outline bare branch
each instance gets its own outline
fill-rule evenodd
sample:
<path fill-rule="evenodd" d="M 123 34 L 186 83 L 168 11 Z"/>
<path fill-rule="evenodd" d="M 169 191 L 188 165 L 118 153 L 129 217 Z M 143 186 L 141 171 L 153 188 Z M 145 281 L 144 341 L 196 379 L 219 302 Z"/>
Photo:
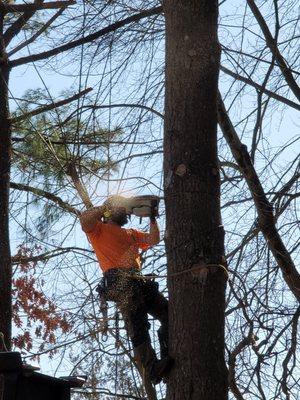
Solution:
<path fill-rule="evenodd" d="M 98 389 L 93 387 L 89 388 L 90 387 L 85 387 L 85 389 L 78 389 L 73 393 L 77 393 L 85 395 L 90 395 L 93 393 L 100 395 L 105 395 L 105 397 L 109 396 L 113 396 L 113 397 L 122 399 L 143 400 L 147 400 L 146 398 L 137 396 L 131 395 L 122 394 L 114 393 L 108 389 L 105 388 L 101 389 L 102 388 Z"/>
<path fill-rule="evenodd" d="M 87 88 L 69 98 L 43 106 L 39 107 L 34 110 L 11 119 L 11 123 L 15 123 L 23 120 L 40 114 L 68 104 L 76 100 L 85 95 L 91 91 L 92 91 L 92 88 Z"/>
<path fill-rule="evenodd" d="M 264 93 L 270 97 L 275 99 L 299 111 L 300 111 L 300 104 L 298 104 L 282 96 L 267 89 L 248 78 L 242 76 L 232 71 L 221 65 L 220 68 L 221 71 L 231 76 L 236 79 L 245 83 L 251 86 Z"/>
<path fill-rule="evenodd" d="M 83 108 L 88 108 L 96 110 L 96 109 L 115 108 L 124 108 L 122 107 L 137 108 L 144 109 L 151 112 L 156 115 L 163 119 L 164 119 L 164 115 L 159 112 L 151 107 L 139 104 L 122 103 L 120 104 L 110 104 L 104 105 L 106 104 L 100 105 L 91 105 L 83 106 Z"/>
<path fill-rule="evenodd" d="M 246 146 L 242 144 L 227 113 L 220 94 L 218 100 L 218 120 L 224 136 L 239 167 L 246 181 L 254 201 L 258 215 L 258 224 L 276 261 L 283 274 L 283 277 L 291 291 L 298 300 L 300 300 L 300 276 L 293 261 L 280 236 L 276 227 L 275 219 L 273 213 L 273 208 L 268 200 L 252 162 Z"/>
<path fill-rule="evenodd" d="M 261 63 L 272 65 L 272 61 L 266 60 L 260 57 L 258 57 L 252 54 L 247 53 L 244 51 L 240 50 L 236 50 L 223 45 L 222 46 L 222 51 L 226 53 L 233 53 L 238 55 L 242 55 L 249 58 L 253 59 Z M 286 67 L 290 70 L 289 71 L 297 75 L 300 75 L 300 72 L 293 69 L 289 67 Z M 278 65 L 277 63 L 276 65 Z"/>
<path fill-rule="evenodd" d="M 229 356 L 228 365 L 228 380 L 230 388 L 232 392 L 237 400 L 244 400 L 244 398 L 238 387 L 235 378 L 236 357 L 243 351 L 245 347 L 249 346 L 254 343 L 255 339 L 255 338 L 252 333 L 252 331 L 250 331 L 247 337 L 243 338 L 233 350 L 230 354 Z"/>
<path fill-rule="evenodd" d="M 23 42 L 18 45 L 13 49 L 7 53 L 9 57 L 14 54 L 21 50 L 23 48 L 27 46 L 31 43 L 35 41 L 35 39 L 36 39 L 51 26 L 54 21 L 64 12 L 65 8 L 62 8 L 54 14 L 38 31 L 27 40 Z"/>
<path fill-rule="evenodd" d="M 76 215 L 80 215 L 80 212 L 76 209 L 64 201 L 59 197 L 53 194 L 43 190 L 26 185 L 20 183 L 10 182 L 10 187 L 17 190 L 24 191 L 32 193 L 37 196 L 53 201 L 56 204 L 61 208 Z"/>
<path fill-rule="evenodd" d="M 7 46 L 14 37 L 17 36 L 23 27 L 31 17 L 35 14 L 35 10 L 31 10 L 31 11 L 28 10 L 22 14 L 6 31 L 3 35 L 3 39 L 6 46 Z M 35 0 L 34 5 L 36 6 L 42 4 L 44 0 Z M 2 2 L 0 4 L 4 5 Z"/>
<path fill-rule="evenodd" d="M 87 249 L 75 247 L 64 247 L 66 248 L 61 248 L 46 252 L 45 253 L 34 256 L 27 257 L 27 256 L 18 255 L 12 256 L 12 264 L 17 264 L 33 262 L 41 261 L 45 261 L 69 252 L 86 252 L 93 253 L 93 251 Z"/>
<path fill-rule="evenodd" d="M 298 319 L 299 321 L 300 313 L 300 307 L 298 307 L 297 311 L 296 311 L 292 320 L 291 344 L 286 356 L 283 362 L 283 374 L 281 383 L 282 391 L 284 392 L 288 399 L 290 398 L 290 394 L 289 389 L 287 383 L 287 379 L 289 375 L 288 365 L 290 360 L 292 356 L 296 357 L 297 345 Z"/>
<path fill-rule="evenodd" d="M 8 4 L 1 2 L 0 5 L 0 10 L 1 10 L 6 13 L 23 12 L 33 12 L 33 13 L 39 10 L 46 9 L 52 9 L 63 8 L 76 4 L 76 1 L 72 0 L 67 0 L 65 1 L 54 1 L 43 4 L 32 3 L 30 4 Z"/>
<path fill-rule="evenodd" d="M 290 88 L 300 102 L 300 89 L 291 72 L 289 67 L 280 52 L 276 42 L 272 36 L 267 24 L 262 15 L 254 0 L 246 0 L 261 29 L 264 35 L 266 42 L 271 51 L 274 58 L 278 64 L 281 71 L 284 77 Z"/>
<path fill-rule="evenodd" d="M 63 52 L 77 47 L 83 44 L 88 43 L 99 38 L 100 37 L 105 35 L 131 23 L 135 22 L 147 17 L 161 13 L 163 7 L 159 6 L 133 15 L 120 21 L 114 23 L 98 31 L 80 39 L 72 41 L 61 46 L 55 48 L 51 50 L 36 54 L 20 58 L 9 62 L 9 67 L 14 67 L 25 64 L 31 62 L 49 58 L 50 57 L 59 54 Z"/>

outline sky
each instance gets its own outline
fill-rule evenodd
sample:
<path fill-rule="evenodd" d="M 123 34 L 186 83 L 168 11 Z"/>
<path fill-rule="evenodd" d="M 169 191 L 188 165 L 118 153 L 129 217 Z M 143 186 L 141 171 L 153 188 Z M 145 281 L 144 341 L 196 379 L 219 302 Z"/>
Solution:
<path fill-rule="evenodd" d="M 10 89 L 12 97 L 17 98 L 22 96 L 27 89 L 34 89 L 47 87 L 54 98 L 58 96 L 62 91 L 71 88 L 75 91 L 78 87 L 78 81 L 76 77 L 68 76 L 69 67 L 60 74 L 56 73 L 50 66 L 52 64 L 47 62 L 48 66 L 45 72 L 40 72 L 39 66 L 44 63 L 37 63 L 35 68 L 31 66 L 19 67 L 13 69 L 10 77 Z M 265 127 L 266 131 L 270 129 L 270 135 L 271 145 L 275 147 L 279 146 L 290 138 L 294 137 L 298 133 L 299 119 L 296 111 L 291 109 L 285 112 L 284 119 L 281 119 L 282 114 L 274 112 L 269 126 Z M 42 368 L 44 373 L 54 373 L 58 366 L 58 360 L 55 358 L 51 360 L 44 358 L 42 362 Z M 88 244 L 84 236 L 81 232 L 78 223 L 70 239 L 71 243 L 73 238 L 75 245 Z M 227 1 L 226 8 L 223 8 L 222 15 L 230 14 L 235 7 L 239 4 L 239 1 Z M 14 244 L 18 244 L 18 238 L 17 231 L 12 227 L 11 236 L 12 234 L 13 252 L 15 249 Z M 295 156 L 297 150 L 293 149 L 283 154 L 283 158 L 287 160 Z M 98 82 L 98 77 L 90 77 L 89 86 L 95 87 Z M 14 110 L 17 106 L 18 102 L 11 98 L 11 109 Z M 59 373 L 69 373 L 67 363 L 61 369 Z M 221 75 L 220 85 L 228 85 L 225 81 L 224 75 Z M 250 105 L 245 101 L 241 106 L 241 112 Z M 99 188 L 99 197 L 105 190 L 104 185 Z M 133 225 L 138 227 L 138 221 L 134 220 Z M 130 172 L 140 172 L 137 167 Z M 120 98 L 122 93 L 116 93 Z M 147 225 L 145 220 L 142 227 Z M 234 23 L 234 17 L 231 22 Z M 114 102 L 114 96 L 111 101 Z M 237 114 L 240 111 L 236 109 Z M 160 224 L 163 225 L 162 219 Z"/>

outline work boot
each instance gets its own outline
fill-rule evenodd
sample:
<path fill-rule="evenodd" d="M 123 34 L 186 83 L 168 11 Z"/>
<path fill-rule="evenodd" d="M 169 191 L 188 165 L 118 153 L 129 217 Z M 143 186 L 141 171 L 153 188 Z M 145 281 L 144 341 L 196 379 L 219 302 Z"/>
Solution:
<path fill-rule="evenodd" d="M 135 357 L 138 363 L 143 369 L 143 373 L 150 377 L 151 382 L 155 385 L 161 382 L 162 379 L 167 375 L 171 368 L 173 364 L 173 360 L 169 356 L 162 359 L 158 360 L 154 351 L 149 341 L 148 341 L 134 348 Z"/>
<path fill-rule="evenodd" d="M 167 356 L 159 360 L 158 360 L 153 369 L 152 372 L 151 382 L 155 385 L 159 383 L 163 380 L 165 382 L 168 375 L 174 364 L 174 360 L 171 356 Z"/>

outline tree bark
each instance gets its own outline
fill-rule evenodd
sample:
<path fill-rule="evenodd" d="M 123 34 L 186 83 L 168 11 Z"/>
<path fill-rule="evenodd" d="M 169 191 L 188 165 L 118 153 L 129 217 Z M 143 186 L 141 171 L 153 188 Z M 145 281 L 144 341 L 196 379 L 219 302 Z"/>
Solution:
<path fill-rule="evenodd" d="M 8 91 L 9 72 L 8 63 L 5 46 L 3 38 L 3 26 L 4 14 L 0 14 L 0 257 L 1 261 L 0 266 L 0 331 L 3 335 L 5 345 L 0 339 L 0 350 L 11 348 L 11 321 L 12 317 L 11 298 L 11 283 L 12 275 L 9 236 L 9 192 L 10 170 L 11 138 L 11 126 L 9 116 Z"/>
<path fill-rule="evenodd" d="M 164 178 L 166 213 L 166 249 L 168 265 L 170 351 L 175 360 L 175 365 L 168 380 L 167 400 L 227 400 L 227 372 L 224 356 L 224 321 L 226 277 L 224 251 L 224 232 L 221 221 L 220 208 L 220 180 L 217 153 L 217 92 L 220 57 L 220 48 L 217 35 L 217 25 L 218 9 L 217 1 L 207 0 L 166 0 L 164 4 L 166 23 L 166 87 L 164 153 Z"/>

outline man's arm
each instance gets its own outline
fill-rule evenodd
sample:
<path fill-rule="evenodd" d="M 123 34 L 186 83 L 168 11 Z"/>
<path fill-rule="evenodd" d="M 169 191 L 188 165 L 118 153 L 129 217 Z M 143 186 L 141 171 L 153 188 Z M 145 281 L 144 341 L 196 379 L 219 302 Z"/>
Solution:
<path fill-rule="evenodd" d="M 153 207 L 151 208 L 150 223 L 149 242 L 150 245 L 153 246 L 159 243 L 160 239 L 160 234 L 156 219 L 158 212 L 157 208 Z"/>
<path fill-rule="evenodd" d="M 85 233 L 90 232 L 94 230 L 97 224 L 97 222 L 103 215 L 106 210 L 106 206 L 101 206 L 99 207 L 95 207 L 86 211 L 83 212 L 80 216 L 80 221 L 82 229 Z"/>
<path fill-rule="evenodd" d="M 138 243 L 139 247 L 143 250 L 147 250 L 153 246 L 159 243 L 160 238 L 159 229 L 156 221 L 155 218 L 151 218 L 150 221 L 150 231 L 147 233 L 137 230 L 132 230 L 133 233 L 135 238 Z"/>
<path fill-rule="evenodd" d="M 148 240 L 149 245 L 152 246 L 153 246 L 159 243 L 160 239 L 160 235 L 158 226 L 157 222 L 155 218 L 151 217 L 150 220 L 150 230 Z"/>

